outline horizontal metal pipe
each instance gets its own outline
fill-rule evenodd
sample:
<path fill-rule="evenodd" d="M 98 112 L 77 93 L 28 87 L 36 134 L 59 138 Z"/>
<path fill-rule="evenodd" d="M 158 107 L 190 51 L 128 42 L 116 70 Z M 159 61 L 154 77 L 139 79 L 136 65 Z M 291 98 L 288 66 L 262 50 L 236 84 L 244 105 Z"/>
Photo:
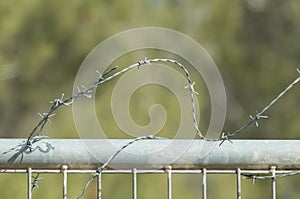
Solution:
<path fill-rule="evenodd" d="M 141 140 L 131 144 L 118 154 L 108 165 L 109 168 L 116 169 L 128 169 L 132 168 L 143 169 L 160 169 L 170 165 L 174 169 L 199 169 L 203 168 L 214 169 L 268 169 L 272 166 L 276 166 L 276 169 L 300 169 L 300 140 L 233 140 L 233 143 L 225 142 L 219 147 L 219 142 L 208 142 L 201 140 Z M 44 139 L 33 144 L 31 150 L 25 146 L 25 139 L 0 139 L 0 169 L 21 169 L 31 167 L 31 168 L 60 169 L 62 165 L 68 165 L 68 169 L 95 169 L 100 166 L 110 158 L 113 154 L 132 140 L 123 139 Z"/>
<path fill-rule="evenodd" d="M 63 173 L 63 169 L 31 169 L 32 173 L 41 173 L 54 174 Z M 172 174 L 201 174 L 203 173 L 203 169 L 183 170 L 176 170 L 172 169 Z M 268 170 L 240 170 L 242 175 L 243 174 L 253 175 L 264 174 L 270 174 L 270 169 L 266 169 Z M 208 170 L 207 168 L 206 173 L 209 174 L 237 174 L 236 170 L 227 169 L 225 170 L 222 169 L 218 170 Z M 154 169 L 152 170 L 136 170 L 138 175 L 139 174 L 164 174 L 166 173 L 165 169 Z M 79 170 L 67 170 L 66 172 L 69 174 L 93 174 L 97 172 L 95 169 L 93 170 L 77 169 Z M 127 169 L 129 170 L 105 170 L 100 173 L 104 174 L 132 174 L 132 169 Z M 9 169 L 2 169 L 1 171 L 0 169 L 0 174 L 3 173 L 27 173 L 29 169 L 19 169 L 15 170 Z M 300 171 L 298 170 L 277 170 L 275 171 L 276 175 L 281 174 L 290 174 Z"/>

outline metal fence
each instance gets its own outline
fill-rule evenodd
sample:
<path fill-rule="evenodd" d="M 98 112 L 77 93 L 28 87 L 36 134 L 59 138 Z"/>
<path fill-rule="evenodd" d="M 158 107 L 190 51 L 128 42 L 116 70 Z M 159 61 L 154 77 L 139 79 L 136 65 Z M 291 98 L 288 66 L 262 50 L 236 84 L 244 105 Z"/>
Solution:
<path fill-rule="evenodd" d="M 93 174 L 97 180 L 97 198 L 101 198 L 102 188 L 102 174 L 130 174 L 132 179 L 132 199 L 138 198 L 137 186 L 143 186 L 138 183 L 137 176 L 143 174 L 164 174 L 166 178 L 167 199 L 172 199 L 172 175 L 177 174 L 181 175 L 188 174 L 195 174 L 201 176 L 202 180 L 202 199 L 210 198 L 207 194 L 207 186 L 211 186 L 206 182 L 210 175 L 217 174 L 228 174 L 236 176 L 236 198 L 242 198 L 241 176 L 251 179 L 271 179 L 272 199 L 276 199 L 276 179 L 280 177 L 295 175 L 300 173 L 300 140 L 233 140 L 233 143 L 226 142 L 219 146 L 219 142 L 211 143 L 208 146 L 206 141 L 200 140 L 142 140 L 131 145 L 125 148 L 110 161 L 106 169 L 99 172 L 98 168 L 102 165 L 120 149 L 133 140 L 86 140 L 64 139 L 46 139 L 35 143 L 31 151 L 20 153 L 24 140 L 18 139 L 0 139 L 0 150 L 4 152 L 0 159 L 0 173 L 27 173 L 28 199 L 32 198 L 32 191 L 38 180 L 38 175 L 43 173 L 58 174 L 63 174 L 62 182 L 63 198 L 66 199 L 68 195 L 68 181 L 67 179 L 69 174 Z M 32 178 L 35 173 L 39 174 Z"/>
<path fill-rule="evenodd" d="M 169 59 L 150 59 L 146 58 L 118 71 L 116 66 L 102 74 L 98 72 L 99 76 L 97 80 L 88 87 L 82 86 L 71 96 L 65 99 L 63 93 L 61 98 L 53 100 L 49 111 L 45 113 L 40 113 L 41 119 L 29 134 L 26 140 L 20 139 L 0 139 L 0 173 L 28 173 L 27 183 L 28 187 L 27 191 L 28 199 L 32 199 L 32 192 L 37 186 L 40 174 L 45 173 L 63 174 L 63 198 L 67 199 L 68 175 L 73 173 L 78 174 L 82 173 L 93 174 L 77 198 L 81 198 L 93 180 L 97 178 L 97 198 L 101 198 L 102 190 L 102 175 L 126 173 L 132 175 L 132 199 L 138 198 L 137 191 L 137 176 L 144 173 L 153 174 L 166 174 L 167 182 L 167 198 L 172 199 L 172 175 L 177 174 L 198 174 L 202 176 L 202 198 L 207 199 L 207 176 L 213 174 L 227 174 L 236 175 L 237 183 L 236 197 L 241 198 L 242 189 L 241 184 L 241 176 L 251 179 L 271 179 L 272 191 L 272 198 L 276 199 L 276 179 L 280 177 L 295 175 L 300 173 L 300 151 L 299 147 L 300 141 L 296 140 L 231 140 L 252 124 L 258 125 L 258 120 L 268 118 L 264 114 L 295 85 L 300 81 L 300 76 L 291 83 L 265 107 L 254 115 L 250 115 L 250 120 L 238 129 L 234 131 L 222 134 L 220 138 L 208 138 L 204 136 L 198 127 L 195 108 L 195 95 L 194 84 L 187 69 L 178 61 Z M 131 140 L 99 140 L 49 139 L 41 134 L 45 126 L 58 108 L 71 105 L 80 97 L 91 98 L 95 89 L 100 85 L 132 69 L 151 63 L 167 63 L 174 64 L 182 70 L 187 80 L 187 87 L 191 100 L 191 112 L 196 135 L 200 136 L 201 140 L 180 140 L 162 139 L 151 135 L 139 137 Z"/>

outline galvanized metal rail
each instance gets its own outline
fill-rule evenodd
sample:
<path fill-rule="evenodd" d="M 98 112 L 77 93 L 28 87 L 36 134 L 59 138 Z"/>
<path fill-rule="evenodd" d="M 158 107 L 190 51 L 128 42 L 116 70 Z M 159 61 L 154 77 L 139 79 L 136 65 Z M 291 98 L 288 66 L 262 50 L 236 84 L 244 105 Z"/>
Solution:
<path fill-rule="evenodd" d="M 233 140 L 233 143 L 227 142 L 219 146 L 219 142 L 208 142 L 201 140 L 141 140 L 133 144 L 117 155 L 108 166 L 115 169 L 130 169 L 134 168 L 141 169 L 159 169 L 170 165 L 174 169 L 200 169 L 204 168 L 209 169 L 269 169 L 274 166 L 278 169 L 300 169 L 300 140 Z M 21 151 L 22 143 L 25 144 L 23 139 L 0 139 L 0 168 L 5 169 L 38 168 L 57 169 L 62 167 L 62 165 L 67 165 L 69 169 L 96 169 L 103 163 L 117 150 L 131 141 L 118 139 L 116 140 L 102 139 L 98 140 L 76 139 L 44 139 L 34 144 L 31 150 Z"/>

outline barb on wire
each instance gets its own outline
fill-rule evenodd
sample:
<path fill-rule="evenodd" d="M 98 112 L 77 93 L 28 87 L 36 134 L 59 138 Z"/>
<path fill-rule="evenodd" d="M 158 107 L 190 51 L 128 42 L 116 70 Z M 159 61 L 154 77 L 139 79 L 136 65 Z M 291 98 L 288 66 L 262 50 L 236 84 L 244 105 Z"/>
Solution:
<path fill-rule="evenodd" d="M 146 59 L 141 63 L 145 64 L 163 62 L 167 62 L 172 63 L 176 65 L 180 68 L 181 68 L 187 78 L 188 84 L 185 88 L 189 89 L 189 94 L 191 98 L 191 100 L 193 124 L 197 134 L 200 138 L 206 141 L 216 141 L 219 139 L 214 139 L 206 138 L 203 134 L 198 127 L 198 122 L 196 117 L 195 102 L 195 94 L 198 94 L 195 90 L 194 88 L 195 82 L 192 81 L 190 74 L 185 66 L 175 60 L 167 59 L 154 59 L 146 60 Z"/>
<path fill-rule="evenodd" d="M 109 158 L 101 167 L 97 168 L 96 172 L 94 173 L 85 185 L 83 189 L 78 196 L 77 199 L 79 199 L 83 196 L 87 189 L 90 185 L 94 179 L 96 177 L 104 170 L 106 169 L 108 165 L 119 153 L 132 144 L 141 140 L 158 139 L 164 139 L 166 138 L 157 137 L 153 135 L 148 135 L 144 136 L 138 137 L 132 140 L 126 144 L 124 145 L 109 157 Z"/>
<path fill-rule="evenodd" d="M 40 173 L 36 173 L 38 174 L 36 176 L 32 176 L 33 180 L 31 190 L 31 192 L 33 192 L 35 188 L 39 188 L 38 183 L 41 179 L 42 181 L 42 178 L 39 178 Z"/>
<path fill-rule="evenodd" d="M 31 142 L 31 141 L 34 137 L 35 136 L 40 136 L 40 135 L 44 128 L 47 122 L 50 122 L 49 118 L 53 117 L 55 115 L 55 111 L 62 106 L 69 106 L 73 104 L 76 99 L 80 97 L 91 98 L 93 91 L 103 80 L 103 78 L 116 69 L 119 66 L 116 66 L 101 74 L 97 71 L 99 74 L 97 81 L 93 83 L 90 87 L 87 88 L 83 86 L 81 90 L 78 86 L 78 92 L 74 95 L 66 99 L 64 99 L 64 94 L 62 94 L 61 98 L 54 99 L 54 100 L 49 102 L 52 104 L 52 105 L 47 113 L 39 113 L 39 116 L 42 118 L 33 129 L 30 133 L 27 139 L 27 144 L 30 148 Z"/>
<path fill-rule="evenodd" d="M 251 179 L 254 185 L 256 179 L 260 179 L 262 180 L 269 179 L 273 179 L 285 177 L 296 175 L 300 174 L 300 171 L 293 171 L 291 172 L 283 173 L 270 176 L 271 175 L 257 175 L 245 174 L 241 174 L 247 179 Z"/>
<path fill-rule="evenodd" d="M 259 112 L 257 111 L 255 115 L 254 116 L 250 115 L 250 121 L 238 129 L 236 131 L 227 133 L 228 134 L 223 133 L 221 138 L 222 142 L 221 141 L 220 145 L 224 143 L 224 141 L 229 140 L 233 137 L 242 132 L 248 127 L 253 124 L 254 124 L 258 127 L 259 126 L 258 121 L 261 119 L 266 119 L 269 117 L 263 114 L 268 110 L 277 102 L 294 86 L 299 82 L 300 82 L 300 76 L 297 78 L 291 83 L 275 98 L 265 107 Z M 297 72 L 300 73 L 300 70 L 298 69 L 297 68 Z"/>
<path fill-rule="evenodd" d="M 30 146 L 29 144 L 28 146 L 26 141 L 24 141 L 11 148 L 6 151 L 2 152 L 2 155 L 5 155 L 11 152 L 15 151 L 17 153 L 15 153 L 8 159 L 8 163 L 13 163 L 20 155 L 21 157 L 20 162 L 22 162 L 24 153 L 27 152 L 28 152 L 28 148 L 30 153 L 31 152 L 34 150 L 33 147 L 34 143 L 35 143 L 44 139 L 48 139 L 50 137 L 46 136 L 35 136 L 34 138 L 30 140 Z"/>

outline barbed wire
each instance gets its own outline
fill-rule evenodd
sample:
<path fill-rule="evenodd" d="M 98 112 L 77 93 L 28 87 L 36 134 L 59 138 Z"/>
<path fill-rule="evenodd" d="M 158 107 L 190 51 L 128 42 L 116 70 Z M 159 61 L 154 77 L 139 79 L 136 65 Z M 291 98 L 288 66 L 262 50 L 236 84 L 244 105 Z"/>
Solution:
<path fill-rule="evenodd" d="M 229 140 L 230 142 L 230 138 L 231 138 L 242 132 L 248 127 L 253 124 L 255 124 L 257 128 L 259 126 L 258 121 L 258 120 L 262 119 L 266 119 L 269 117 L 265 115 L 262 115 L 268 110 L 277 102 L 294 86 L 300 81 L 300 75 L 292 82 L 275 98 L 265 107 L 259 112 L 257 110 L 257 112 L 254 116 L 250 115 L 250 119 L 249 122 L 242 126 L 238 129 L 232 132 L 230 132 L 226 134 L 223 131 L 221 138 L 222 142 L 219 144 L 222 145 L 224 141 Z M 298 68 L 297 71 L 300 74 L 300 70 Z"/>
<path fill-rule="evenodd" d="M 145 59 L 137 62 L 124 68 L 119 71 L 111 73 L 120 67 L 116 66 L 106 71 L 102 74 L 98 71 L 96 71 L 99 75 L 96 81 L 88 87 L 82 86 L 77 88 L 77 93 L 73 95 L 66 99 L 64 99 L 64 94 L 62 94 L 60 98 L 55 99 L 49 103 L 53 104 L 52 105 L 47 113 L 38 113 L 41 119 L 29 134 L 26 143 L 21 144 L 16 147 L 10 149 L 9 151 L 18 150 L 18 153 L 13 156 L 14 157 L 9 160 L 14 161 L 21 154 L 23 158 L 23 153 L 29 149 L 30 153 L 33 149 L 33 144 L 38 141 L 45 138 L 45 136 L 41 136 L 42 131 L 44 130 L 45 126 L 50 120 L 51 117 L 55 116 L 55 111 L 59 108 L 63 106 L 69 107 L 71 105 L 80 97 L 91 98 L 94 92 L 98 86 L 130 70 L 135 68 L 139 68 L 144 65 L 154 63 L 171 63 L 176 65 L 182 70 L 186 77 L 188 86 L 184 87 L 189 90 L 188 94 L 191 98 L 191 108 L 193 123 L 196 133 L 199 137 L 205 141 L 221 141 L 219 145 L 221 145 L 226 141 L 231 141 L 230 139 L 240 133 L 244 131 L 246 128 L 254 123 L 258 126 L 258 120 L 267 118 L 267 116 L 263 115 L 269 109 L 281 98 L 296 84 L 300 81 L 300 76 L 290 84 L 269 104 L 259 112 L 257 112 L 254 116 L 250 115 L 250 121 L 237 130 L 232 132 L 225 133 L 223 132 L 220 138 L 206 138 L 200 130 L 198 126 L 199 123 L 196 117 L 195 100 L 195 95 L 199 93 L 194 90 L 195 82 L 192 81 L 191 76 L 186 67 L 182 64 L 175 60 L 169 59 L 163 59 L 159 58 L 153 59 L 149 59 L 145 58 Z M 145 139 L 158 139 L 154 136 L 142 136 L 134 139 L 130 142 L 122 147 L 111 156 L 102 166 L 98 168 L 96 173 L 91 178 L 87 183 L 80 195 L 81 198 L 87 188 L 93 180 L 102 170 L 106 168 L 109 163 L 123 150 L 130 145 L 138 141 Z M 32 192 L 37 186 L 39 178 L 37 173 L 37 177 L 32 184 Z M 296 70 L 300 73 L 299 69 Z"/>
<path fill-rule="evenodd" d="M 40 147 L 37 146 L 37 148 L 33 148 L 33 145 L 38 142 L 44 139 L 49 139 L 49 137 L 47 136 L 35 136 L 31 141 L 31 147 L 28 146 L 26 141 L 24 141 L 11 148 L 6 151 L 3 152 L 2 155 L 8 154 L 9 152 L 16 151 L 16 152 L 13 156 L 8 159 L 8 163 L 12 163 L 21 155 L 20 163 L 21 162 L 22 162 L 24 154 L 24 153 L 28 153 L 28 149 L 30 149 L 29 153 L 35 150 Z M 49 146 L 47 146 L 47 148 L 52 148 Z"/>
<path fill-rule="evenodd" d="M 193 123 L 197 133 L 200 137 L 202 139 L 211 141 L 211 139 L 207 139 L 201 132 L 198 127 L 198 122 L 196 118 L 195 103 L 195 99 L 194 94 L 198 94 L 194 88 L 195 82 L 192 82 L 191 77 L 188 71 L 182 64 L 175 60 L 169 59 L 150 59 L 144 58 L 146 59 L 140 61 L 125 68 L 109 76 L 107 75 L 109 74 L 118 68 L 118 65 L 106 71 L 102 74 L 98 71 L 96 71 L 99 75 L 97 80 L 88 87 L 81 85 L 82 89 L 77 88 L 78 92 L 74 95 L 64 100 L 64 94 L 61 95 L 61 98 L 57 98 L 50 102 L 52 105 L 47 113 L 37 113 L 42 118 L 33 129 L 30 133 L 27 139 L 26 145 L 23 147 L 25 152 L 28 148 L 31 152 L 32 148 L 33 141 L 37 137 L 39 137 L 45 126 L 55 114 L 54 112 L 59 108 L 63 106 L 69 106 L 73 104 L 77 98 L 81 97 L 90 98 L 92 97 L 93 92 L 99 85 L 108 81 L 134 68 L 139 68 L 144 65 L 153 63 L 166 62 L 172 63 L 180 67 L 183 71 L 186 77 L 188 82 L 188 86 L 184 87 L 189 89 L 189 95 L 191 96 L 192 108 Z M 36 187 L 38 181 L 37 181 L 31 186 Z M 133 143 L 141 139 L 136 138 Z M 34 188 L 31 189 L 34 190 Z"/>
<path fill-rule="evenodd" d="M 82 87 L 82 91 L 78 86 L 78 92 L 74 95 L 64 100 L 64 92 L 61 96 L 61 98 L 54 99 L 54 100 L 49 102 L 52 104 L 52 105 L 47 113 L 38 113 L 38 115 L 42 118 L 33 129 L 30 133 L 27 139 L 27 145 L 30 147 L 32 145 L 31 141 L 34 136 L 34 135 L 39 136 L 43 130 L 47 122 L 50 122 L 50 118 L 54 116 L 55 115 L 55 111 L 62 106 L 69 106 L 73 104 L 76 99 L 80 97 L 91 98 L 92 93 L 95 88 L 100 84 L 104 77 L 110 73 L 117 68 L 117 66 L 103 73 L 102 75 L 100 74 L 96 82 L 94 82 L 91 86 L 87 88 L 83 86 Z"/>
<path fill-rule="evenodd" d="M 240 174 L 245 177 L 247 178 L 245 179 L 251 179 L 253 184 L 255 184 L 255 180 L 258 179 L 262 180 L 269 179 L 273 179 L 286 177 L 290 176 L 299 175 L 300 173 L 300 171 L 293 171 L 291 172 L 283 173 L 270 176 L 271 175 L 260 175 L 244 174 Z"/>
<path fill-rule="evenodd" d="M 175 60 L 169 59 L 163 59 L 159 58 L 153 59 L 146 59 L 140 61 L 125 68 L 105 78 L 109 74 L 118 68 L 118 65 L 112 68 L 102 74 L 98 71 L 96 71 L 99 75 L 98 79 L 92 85 L 87 88 L 82 85 L 82 89 L 78 88 L 78 92 L 72 96 L 67 99 L 63 100 L 64 94 L 60 98 L 50 102 L 53 104 L 48 112 L 49 113 L 39 113 L 40 117 L 42 118 L 34 128 L 29 135 L 27 140 L 27 144 L 30 148 L 31 144 L 31 140 L 34 134 L 40 137 L 40 134 L 44 128 L 47 122 L 50 122 L 50 118 L 54 116 L 57 109 L 62 106 L 69 106 L 74 103 L 75 100 L 80 97 L 91 98 L 94 90 L 101 84 L 106 82 L 134 68 L 139 68 L 144 65 L 147 64 L 165 62 L 173 63 L 174 64 L 181 68 L 187 78 L 188 84 L 185 88 L 189 88 L 189 93 L 188 93 L 191 97 L 192 114 L 193 122 L 194 127 L 198 136 L 202 139 L 206 141 L 221 141 L 220 145 L 226 140 L 230 141 L 231 138 L 238 134 L 242 132 L 249 126 L 255 123 L 258 128 L 258 120 L 262 119 L 267 119 L 269 116 L 262 115 L 269 109 L 281 98 L 296 84 L 300 81 L 300 76 L 296 79 L 290 84 L 269 104 L 259 112 L 257 112 L 254 116 L 250 115 L 250 121 L 235 131 L 226 133 L 222 132 L 221 138 L 214 139 L 210 138 L 206 138 L 200 130 L 198 126 L 198 122 L 196 117 L 195 102 L 195 94 L 199 94 L 194 89 L 195 82 L 192 81 L 190 74 L 187 69 L 184 65 Z M 300 73 L 299 69 L 296 70 Z"/>
<path fill-rule="evenodd" d="M 207 140 L 212 140 L 206 138 L 201 132 L 198 127 L 198 122 L 196 118 L 195 103 L 195 99 L 194 94 L 198 94 L 194 88 L 195 82 L 192 81 L 190 75 L 188 71 L 182 64 L 175 60 L 169 59 L 150 59 L 144 58 L 146 59 L 140 61 L 125 68 L 111 75 L 106 78 L 105 77 L 113 71 L 119 67 L 117 66 L 112 68 L 102 74 L 98 71 L 96 71 L 99 75 L 98 79 L 91 86 L 87 87 L 81 85 L 82 89 L 78 88 L 78 92 L 74 95 L 64 100 L 64 93 L 61 97 L 49 102 L 53 104 L 50 109 L 47 113 L 37 113 L 42 118 L 33 129 L 30 133 L 27 139 L 27 144 L 30 148 L 31 144 L 31 140 L 35 134 L 39 137 L 44 128 L 47 122 L 50 122 L 50 118 L 54 116 L 56 110 L 62 106 L 69 106 L 73 104 L 76 99 L 80 97 L 91 98 L 94 90 L 100 85 L 134 68 L 140 68 L 142 65 L 154 63 L 167 62 L 172 63 L 180 67 L 183 71 L 186 77 L 188 82 L 188 86 L 184 87 L 189 89 L 189 95 L 191 96 L 192 108 L 193 122 L 197 133 L 202 139 Z"/>
<path fill-rule="evenodd" d="M 40 173 L 36 173 L 38 174 L 36 176 L 32 176 L 33 180 L 31 190 L 31 192 L 33 192 L 35 188 L 39 188 L 38 183 L 41 179 L 42 181 L 42 178 L 39 178 Z"/>
<path fill-rule="evenodd" d="M 90 185 L 96 176 L 97 177 L 100 173 L 101 175 L 102 171 L 106 169 L 108 165 L 119 153 L 132 144 L 141 140 L 158 139 L 167 139 L 165 138 L 158 137 L 151 135 L 148 135 L 144 136 L 138 137 L 132 140 L 126 144 L 124 145 L 109 157 L 109 159 L 100 167 L 98 167 L 96 171 L 88 181 L 85 185 L 83 189 L 78 196 L 77 199 L 79 199 L 83 196 L 87 189 Z"/>

